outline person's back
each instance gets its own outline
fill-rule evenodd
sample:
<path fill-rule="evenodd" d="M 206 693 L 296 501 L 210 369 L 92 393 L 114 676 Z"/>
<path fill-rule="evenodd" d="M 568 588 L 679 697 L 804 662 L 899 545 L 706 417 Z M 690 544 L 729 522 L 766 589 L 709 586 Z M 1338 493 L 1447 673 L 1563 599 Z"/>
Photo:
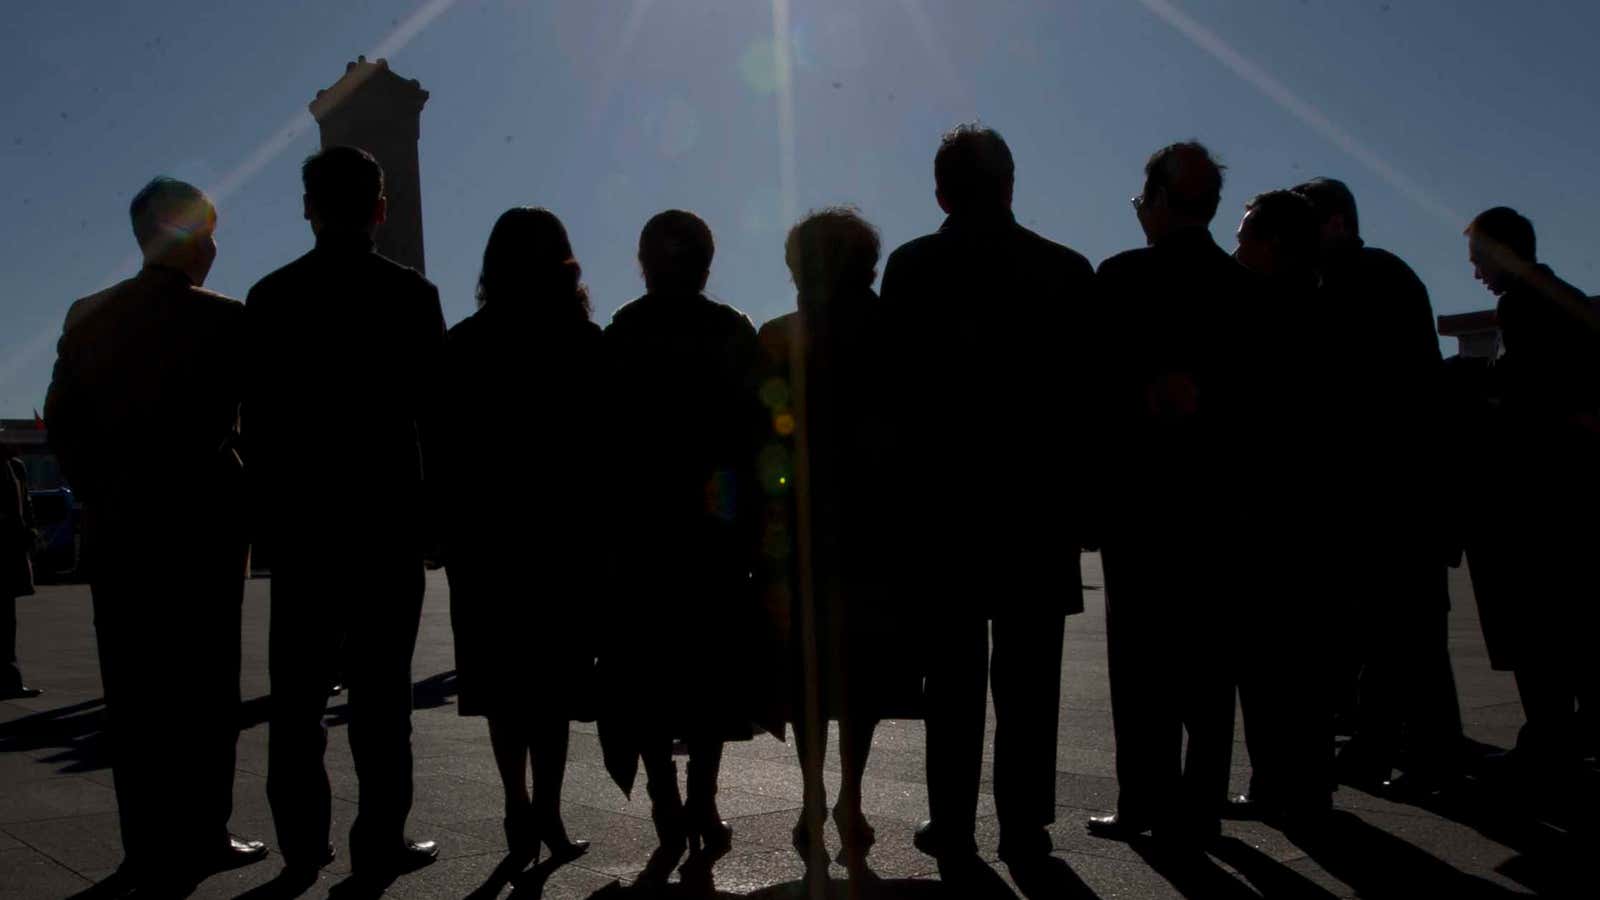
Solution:
<path fill-rule="evenodd" d="M 342 236 L 321 238 L 312 251 L 259 281 L 246 299 L 251 366 L 245 425 L 252 469 L 262 486 L 272 521 L 286 526 L 300 521 L 308 492 L 326 492 L 340 498 L 342 506 L 362 528 L 379 528 L 385 533 L 421 527 L 423 466 L 422 445 L 431 422 L 431 398 L 436 392 L 445 332 L 436 289 L 418 273 L 376 254 L 370 240 Z"/>
<path fill-rule="evenodd" d="M 423 488 L 427 467 L 439 463 L 432 440 L 446 336 L 437 290 L 420 275 L 374 253 L 372 239 L 386 212 L 382 170 L 370 154 L 352 147 L 332 147 L 309 158 L 302 168 L 306 216 L 317 239 L 314 250 L 258 282 L 246 300 L 247 374 L 241 426 L 258 505 L 258 535 L 270 542 L 273 564 L 269 658 L 273 691 L 267 790 L 287 867 L 307 875 L 331 860 L 331 799 L 323 758 L 326 742 L 322 720 L 331 681 L 341 674 L 352 687 L 351 743 L 361 790 L 360 811 L 350 833 L 354 874 L 382 878 L 433 860 L 435 844 L 410 840 L 403 833 L 412 798 L 410 739 L 411 667 L 425 589 L 423 557 L 432 537 L 434 504 Z M 327 522 L 307 520 L 308 496 L 336 495 L 339 509 Z"/>

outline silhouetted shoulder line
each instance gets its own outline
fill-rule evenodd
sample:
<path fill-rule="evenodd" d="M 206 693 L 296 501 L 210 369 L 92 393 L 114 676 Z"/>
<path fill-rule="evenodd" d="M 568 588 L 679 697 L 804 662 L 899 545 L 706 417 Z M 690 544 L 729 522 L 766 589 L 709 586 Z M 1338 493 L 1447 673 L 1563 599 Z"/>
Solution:
<path fill-rule="evenodd" d="M 124 280 L 93 294 L 74 301 L 69 307 L 63 323 L 63 333 L 69 332 L 99 310 L 130 281 Z"/>
<path fill-rule="evenodd" d="M 1102 277 L 1119 275 L 1128 269 L 1136 269 L 1143 265 L 1153 251 L 1148 247 L 1141 247 L 1128 250 L 1118 253 L 1102 261 L 1098 271 Z"/>

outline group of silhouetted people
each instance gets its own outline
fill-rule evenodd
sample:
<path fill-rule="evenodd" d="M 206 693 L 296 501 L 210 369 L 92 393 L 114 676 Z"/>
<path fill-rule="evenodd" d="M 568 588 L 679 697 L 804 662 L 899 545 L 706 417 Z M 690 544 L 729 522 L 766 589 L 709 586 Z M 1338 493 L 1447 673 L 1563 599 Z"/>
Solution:
<path fill-rule="evenodd" d="M 548 209 L 514 207 L 496 221 L 483 256 L 475 313 L 447 331 L 433 284 L 373 250 L 385 207 L 382 170 L 364 150 L 325 148 L 302 167 L 315 249 L 256 283 L 243 305 L 201 288 L 215 255 L 216 209 L 195 187 L 158 178 L 135 197 L 130 216 L 146 262 L 139 275 L 72 305 L 46 407 L 51 441 L 86 510 L 85 536 L 128 873 L 188 877 L 262 857 L 265 845 L 229 834 L 239 689 L 241 596 L 250 543 L 271 550 L 269 796 L 285 866 L 308 877 L 333 858 L 324 717 L 331 682 L 349 685 L 349 737 L 361 793 L 348 845 L 355 874 L 384 879 L 432 860 L 436 846 L 410 838 L 412 665 L 429 558 L 447 567 L 461 714 L 486 716 L 513 854 L 573 858 L 588 847 L 565 832 L 560 803 L 571 721 L 596 721 L 606 769 L 629 792 L 641 767 L 660 847 L 645 875 L 664 879 L 684 856 L 711 862 L 733 839 L 716 801 L 724 742 L 793 729 L 805 792 L 792 843 L 813 871 L 826 871 L 824 749 L 836 721 L 842 783 L 831 814 L 853 874 L 876 838 L 862 810 L 862 781 L 879 720 L 925 718 L 929 811 L 915 846 L 945 861 L 974 855 L 988 698 L 994 704 L 993 784 L 1002 860 L 1017 870 L 1051 855 L 1065 617 L 1083 610 L 1080 550 L 1103 551 L 1118 811 L 1087 823 L 1100 836 L 1203 843 L 1233 814 L 1303 827 L 1328 810 L 1335 781 L 1425 792 L 1446 788 L 1463 766 L 1461 724 L 1447 649 L 1446 567 L 1466 547 L 1483 604 L 1501 608 L 1529 721 L 1515 754 L 1546 777 L 1583 759 L 1577 703 L 1593 711 L 1594 519 L 1600 332 L 1587 300 L 1535 262 L 1531 225 L 1507 209 L 1490 210 L 1468 228 L 1473 264 L 1500 301 L 1507 354 L 1496 372 L 1453 381 L 1441 360 L 1426 289 L 1401 259 L 1363 245 L 1350 190 L 1328 178 L 1251 199 L 1231 255 L 1211 239 L 1224 171 L 1201 144 L 1176 143 L 1153 154 L 1133 206 L 1149 246 L 1091 263 L 1014 221 L 1011 151 L 994 130 L 964 125 L 944 137 L 933 166 L 943 225 L 889 255 L 878 295 L 879 234 L 853 209 L 827 208 L 796 223 L 783 246 L 797 309 L 762 326 L 704 293 L 715 251 L 711 229 L 692 213 L 670 209 L 645 223 L 637 251 L 646 291 L 598 328 L 566 229 Z M 1494 515 L 1464 515 L 1439 482 L 1464 420 L 1512 488 Z M 1236 696 L 1241 703 L 1253 777 L 1247 798 L 1228 795 Z M 675 754 L 687 753 L 687 792 L 680 795 Z"/>

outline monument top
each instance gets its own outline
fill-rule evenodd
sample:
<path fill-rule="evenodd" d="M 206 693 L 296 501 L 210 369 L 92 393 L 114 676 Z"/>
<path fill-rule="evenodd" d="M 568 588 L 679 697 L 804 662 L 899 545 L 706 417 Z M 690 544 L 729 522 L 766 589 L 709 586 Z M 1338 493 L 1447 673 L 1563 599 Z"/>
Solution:
<path fill-rule="evenodd" d="M 344 108 L 347 102 L 359 95 L 364 101 L 372 100 L 394 108 L 394 112 L 408 112 L 419 114 L 430 94 L 414 79 L 406 79 L 396 74 L 390 69 L 386 59 L 381 58 L 370 62 L 362 55 L 356 61 L 347 63 L 345 72 L 331 87 L 317 92 L 308 108 L 319 123 Z"/>

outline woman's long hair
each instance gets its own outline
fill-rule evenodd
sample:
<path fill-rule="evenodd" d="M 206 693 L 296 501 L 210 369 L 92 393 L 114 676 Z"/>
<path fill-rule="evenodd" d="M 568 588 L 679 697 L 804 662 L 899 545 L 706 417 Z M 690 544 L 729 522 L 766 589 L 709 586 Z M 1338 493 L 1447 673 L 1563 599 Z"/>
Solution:
<path fill-rule="evenodd" d="M 515 207 L 502 214 L 494 225 L 485 250 L 476 292 L 479 308 L 538 304 L 525 310 L 541 318 L 590 320 L 592 313 L 587 288 L 581 281 L 582 270 L 574 256 L 565 228 L 557 217 L 545 208 Z"/>

